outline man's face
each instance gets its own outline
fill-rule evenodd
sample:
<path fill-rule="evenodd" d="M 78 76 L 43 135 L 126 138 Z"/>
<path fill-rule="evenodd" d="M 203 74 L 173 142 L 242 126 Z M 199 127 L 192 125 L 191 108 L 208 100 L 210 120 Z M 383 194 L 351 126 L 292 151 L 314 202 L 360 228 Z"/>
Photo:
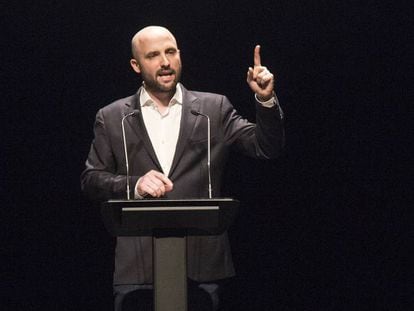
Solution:
<path fill-rule="evenodd" d="M 179 51 L 175 41 L 170 34 L 161 32 L 155 32 L 144 36 L 140 39 L 139 46 L 135 53 L 135 66 L 134 64 L 134 60 L 131 60 L 131 64 L 134 70 L 141 75 L 147 90 L 153 93 L 173 93 L 180 78 L 181 74 L 181 61 Z"/>

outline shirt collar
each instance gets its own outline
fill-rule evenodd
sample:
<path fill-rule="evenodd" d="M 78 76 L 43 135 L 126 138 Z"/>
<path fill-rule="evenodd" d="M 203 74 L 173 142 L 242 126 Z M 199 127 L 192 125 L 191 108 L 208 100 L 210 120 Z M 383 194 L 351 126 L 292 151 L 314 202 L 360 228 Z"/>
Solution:
<path fill-rule="evenodd" d="M 145 106 L 149 106 L 153 105 L 154 101 L 153 100 L 145 89 L 145 87 L 141 87 L 140 98 L 140 103 L 141 107 Z M 175 104 L 182 104 L 182 88 L 180 83 L 177 83 L 176 90 L 176 91 L 174 95 L 170 101 L 170 106 L 171 106 Z"/>

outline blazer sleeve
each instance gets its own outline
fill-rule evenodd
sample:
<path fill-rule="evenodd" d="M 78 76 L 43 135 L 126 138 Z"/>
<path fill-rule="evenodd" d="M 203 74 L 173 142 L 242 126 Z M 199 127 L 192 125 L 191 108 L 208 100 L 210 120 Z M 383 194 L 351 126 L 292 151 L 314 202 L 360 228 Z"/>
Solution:
<path fill-rule="evenodd" d="M 285 138 L 282 115 L 279 105 L 276 105 L 270 108 L 264 107 L 256 101 L 256 123 L 252 123 L 241 117 L 225 97 L 222 104 L 222 114 L 223 134 L 228 143 L 232 144 L 237 150 L 248 156 L 260 159 L 272 159 L 277 157 L 280 153 L 284 146 Z"/>
<path fill-rule="evenodd" d="M 120 165 L 116 162 L 114 153 L 111 142 L 110 132 L 108 127 L 115 128 L 110 121 L 105 122 L 104 112 L 101 108 L 97 113 L 94 125 L 94 139 L 92 142 L 88 157 L 85 164 L 87 166 L 81 175 L 81 189 L 89 198 L 95 201 L 104 201 L 110 199 L 122 199 L 126 198 L 126 175 L 119 173 L 120 169 Z M 138 176 L 130 176 L 130 184 L 134 186 L 138 179 Z"/>

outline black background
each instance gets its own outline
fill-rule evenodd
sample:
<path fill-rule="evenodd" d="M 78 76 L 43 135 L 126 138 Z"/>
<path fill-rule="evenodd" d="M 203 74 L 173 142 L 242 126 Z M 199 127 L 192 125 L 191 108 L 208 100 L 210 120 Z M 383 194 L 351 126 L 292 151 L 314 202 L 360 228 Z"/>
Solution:
<path fill-rule="evenodd" d="M 2 305 L 8 310 L 112 310 L 111 283 L 114 240 L 103 229 L 97 207 L 90 204 L 80 193 L 79 179 L 92 137 L 92 126 L 96 111 L 113 100 L 136 92 L 139 80 L 129 67 L 130 40 L 136 31 L 147 25 L 162 25 L 170 29 L 177 38 L 183 63 L 183 83 L 187 88 L 226 94 L 241 114 L 254 121 L 254 107 L 251 103 L 252 95 L 245 81 L 247 67 L 252 64 L 254 44 L 262 44 L 262 62 L 277 75 L 276 91 L 286 114 L 287 147 L 279 160 L 259 162 L 234 154 L 226 175 L 226 193 L 243 201 L 239 215 L 230 233 L 238 275 L 230 287 L 228 303 L 236 310 L 409 310 L 413 308 L 412 266 L 414 237 L 409 198 L 412 190 L 409 160 L 411 140 L 409 126 L 412 96 L 410 75 L 413 70 L 409 39 L 410 2 L 342 1 L 112 1 L 48 1 L 4 1 L 0 6 L 1 49 L 2 217 L 2 268 L 1 285 Z"/>

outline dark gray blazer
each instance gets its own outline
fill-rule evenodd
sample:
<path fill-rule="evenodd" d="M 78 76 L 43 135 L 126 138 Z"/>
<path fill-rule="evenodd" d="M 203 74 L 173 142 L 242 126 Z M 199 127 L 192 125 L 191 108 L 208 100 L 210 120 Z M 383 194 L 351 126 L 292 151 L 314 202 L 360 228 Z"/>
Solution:
<path fill-rule="evenodd" d="M 180 131 L 172 166 L 168 177 L 172 180 L 175 188 L 164 197 L 171 199 L 208 198 L 207 153 L 207 123 L 204 117 L 192 115 L 191 109 L 210 116 L 211 122 L 211 170 L 213 190 L 213 196 L 219 197 L 224 169 L 231 147 L 253 158 L 271 159 L 277 156 L 282 148 L 284 141 L 284 136 L 281 115 L 278 107 L 266 108 L 256 103 L 257 116 L 255 125 L 239 116 L 226 97 L 217 94 L 188 91 L 183 86 L 183 101 Z M 135 109 L 140 110 L 139 98 L 140 90 L 135 95 L 118 100 L 103 108 L 97 113 L 94 128 L 95 135 L 86 164 L 86 168 L 81 175 L 82 190 L 92 199 L 97 201 L 126 198 L 126 172 L 121 123 L 122 117 Z M 187 238 L 188 276 L 193 280 L 206 282 L 234 276 L 234 270 L 227 233 L 219 236 L 199 237 L 191 237 Z M 114 284 L 145 284 L 152 283 L 152 242 L 150 237 L 123 237 L 116 240 Z M 131 117 L 126 120 L 125 125 L 128 147 L 131 185 L 135 185 L 140 176 L 152 169 L 162 171 L 146 130 L 141 114 Z"/>

